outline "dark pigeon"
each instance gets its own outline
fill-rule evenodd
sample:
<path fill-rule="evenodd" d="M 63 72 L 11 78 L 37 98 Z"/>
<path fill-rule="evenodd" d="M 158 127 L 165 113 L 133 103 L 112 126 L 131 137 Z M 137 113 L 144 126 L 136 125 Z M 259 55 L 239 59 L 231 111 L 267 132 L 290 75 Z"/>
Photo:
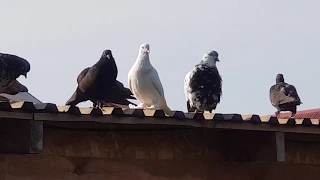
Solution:
<path fill-rule="evenodd" d="M 103 106 L 103 102 L 105 97 L 105 94 L 110 92 L 112 87 L 116 81 L 117 76 L 118 72 L 116 64 L 112 54 L 111 50 L 104 50 L 99 61 L 91 67 L 90 67 L 85 75 L 82 79 L 73 95 L 65 104 L 68 105 L 74 106 L 81 102 L 88 101 L 86 100 L 91 100 L 95 102 L 95 108 L 100 108 Z"/>
<path fill-rule="evenodd" d="M 128 99 L 136 99 L 133 95 L 130 89 L 124 87 L 124 85 L 120 82 L 116 80 L 109 93 L 107 94 L 106 92 L 104 99 L 104 103 L 103 101 L 104 106 L 110 106 L 107 104 L 116 104 L 125 105 L 129 106 L 129 104 L 137 105 L 127 100 Z M 88 71 L 91 68 L 87 67 L 89 68 L 86 68 L 78 75 L 77 80 L 78 85 L 86 75 Z M 96 104 L 95 100 L 93 100 L 89 99 L 93 102 L 93 106 L 96 106 Z M 119 106 L 113 105 L 117 107 Z"/>
<path fill-rule="evenodd" d="M 4 88 L 2 88 L 0 89 L 0 93 L 11 94 L 9 95 L 14 95 L 21 92 L 28 92 L 28 88 L 20 83 L 19 81 L 15 80 L 10 84 L 10 85 Z"/>
<path fill-rule="evenodd" d="M 27 74 L 30 70 L 30 65 L 28 61 L 22 58 L 15 55 L 0 53 L 0 91 L 5 92 L 7 87 L 8 88 L 14 83 L 15 83 L 16 79 L 21 75 L 25 76 L 27 79 Z"/>
<path fill-rule="evenodd" d="M 283 111 L 291 111 L 292 115 L 290 116 L 292 117 L 296 114 L 297 108 L 298 105 L 302 104 L 302 103 L 296 89 L 293 85 L 286 83 L 282 74 L 278 74 L 276 78 L 276 84 L 270 87 L 270 99 L 271 103 L 277 110 L 277 112 L 275 112 L 276 116 L 279 116 L 280 112 Z"/>
<path fill-rule="evenodd" d="M 185 81 L 184 88 L 187 104 L 187 108 L 188 112 L 202 112 L 207 111 L 211 112 L 216 109 L 217 104 L 220 103 L 220 98 L 222 94 L 222 79 L 220 75 L 216 66 L 216 62 L 219 62 L 218 53 L 215 51 L 211 51 L 204 55 L 201 62 L 195 66 L 193 70 L 188 73 L 185 77 Z"/>

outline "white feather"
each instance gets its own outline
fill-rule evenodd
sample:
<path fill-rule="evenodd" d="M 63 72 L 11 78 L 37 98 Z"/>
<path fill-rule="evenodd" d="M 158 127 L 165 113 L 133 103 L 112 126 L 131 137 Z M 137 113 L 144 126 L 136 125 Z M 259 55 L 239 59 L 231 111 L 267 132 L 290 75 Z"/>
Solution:
<path fill-rule="evenodd" d="M 188 95 L 189 97 L 188 87 L 189 89 L 190 78 L 192 71 L 191 71 L 187 73 L 185 77 L 184 84 L 184 92 L 186 100 L 187 102 L 189 100 Z"/>
<path fill-rule="evenodd" d="M 140 47 L 140 51 L 135 63 L 131 68 L 128 74 L 128 81 L 130 89 L 132 92 L 141 103 L 137 107 L 141 108 L 162 109 L 167 115 L 171 115 L 171 109 L 167 106 L 164 94 L 164 90 L 162 85 L 158 74 L 155 68 L 151 65 L 149 57 L 149 44 L 142 44 Z"/>

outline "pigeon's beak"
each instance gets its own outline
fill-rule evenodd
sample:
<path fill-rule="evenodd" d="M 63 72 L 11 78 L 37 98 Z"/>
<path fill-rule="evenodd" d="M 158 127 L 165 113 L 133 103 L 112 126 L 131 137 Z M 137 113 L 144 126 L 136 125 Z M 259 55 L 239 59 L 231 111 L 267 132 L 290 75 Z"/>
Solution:
<path fill-rule="evenodd" d="M 27 78 L 27 73 L 21 74 L 26 77 L 24 78 Z"/>
<path fill-rule="evenodd" d="M 109 59 L 111 59 L 111 55 L 108 54 L 107 57 Z"/>
<path fill-rule="evenodd" d="M 148 53 L 150 53 L 150 50 L 148 49 L 145 51 Z"/>
<path fill-rule="evenodd" d="M 219 58 L 216 58 L 216 61 L 219 62 L 220 62 Z"/>

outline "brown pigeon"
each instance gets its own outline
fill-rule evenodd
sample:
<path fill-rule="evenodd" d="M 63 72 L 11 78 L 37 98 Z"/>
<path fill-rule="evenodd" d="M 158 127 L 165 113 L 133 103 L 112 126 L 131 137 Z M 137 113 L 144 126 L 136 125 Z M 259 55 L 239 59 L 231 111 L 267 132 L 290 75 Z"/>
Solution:
<path fill-rule="evenodd" d="M 283 74 L 278 74 L 276 78 L 276 84 L 270 87 L 270 99 L 271 103 L 277 110 L 277 112 L 275 112 L 276 116 L 278 117 L 281 111 L 291 111 L 292 115 L 290 116 L 292 117 L 296 114 L 297 108 L 298 105 L 302 104 L 302 103 L 295 87 L 292 85 L 285 82 Z"/>

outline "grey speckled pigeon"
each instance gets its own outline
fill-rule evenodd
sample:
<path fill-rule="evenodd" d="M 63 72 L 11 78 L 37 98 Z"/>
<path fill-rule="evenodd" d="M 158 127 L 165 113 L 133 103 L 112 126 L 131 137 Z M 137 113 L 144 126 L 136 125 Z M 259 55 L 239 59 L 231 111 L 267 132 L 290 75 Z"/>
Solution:
<path fill-rule="evenodd" d="M 186 74 L 184 82 L 184 91 L 187 103 L 187 108 L 188 112 L 202 112 L 207 111 L 211 112 L 216 109 L 217 104 L 220 102 L 220 98 L 222 94 L 222 79 L 220 75 L 216 66 L 216 62 L 219 62 L 218 53 L 215 51 L 210 51 L 204 55 L 201 62 L 195 66 L 193 70 Z"/>
<path fill-rule="evenodd" d="M 303 104 L 302 103 L 298 95 L 296 88 L 292 85 L 285 82 L 282 74 L 278 74 L 276 78 L 276 84 L 270 87 L 270 99 L 271 103 L 277 110 L 277 112 L 275 112 L 276 116 L 279 116 L 280 112 L 283 111 L 291 111 L 292 115 L 290 116 L 293 117 L 296 113 L 297 109 L 297 105 Z"/>
<path fill-rule="evenodd" d="M 15 55 L 0 53 L 0 89 L 9 87 L 21 74 L 27 78 L 27 74 L 30 70 L 30 65 L 28 61 L 22 58 Z"/>

